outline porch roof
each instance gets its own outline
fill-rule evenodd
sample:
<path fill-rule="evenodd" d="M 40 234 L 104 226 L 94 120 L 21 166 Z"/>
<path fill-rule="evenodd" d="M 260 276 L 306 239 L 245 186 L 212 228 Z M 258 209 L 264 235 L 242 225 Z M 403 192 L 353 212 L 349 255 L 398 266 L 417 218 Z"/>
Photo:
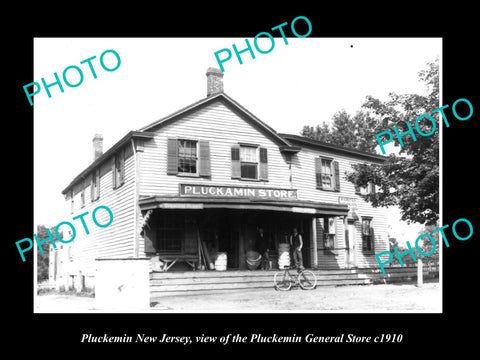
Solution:
<path fill-rule="evenodd" d="M 161 209 L 189 209 L 196 210 L 220 208 L 227 209 L 254 210 L 266 210 L 310 214 L 316 217 L 324 215 L 347 216 L 349 210 L 348 205 L 298 200 L 278 200 L 247 198 L 241 198 L 203 197 L 167 196 L 155 195 L 139 199 L 139 203 L 141 210 Z"/>

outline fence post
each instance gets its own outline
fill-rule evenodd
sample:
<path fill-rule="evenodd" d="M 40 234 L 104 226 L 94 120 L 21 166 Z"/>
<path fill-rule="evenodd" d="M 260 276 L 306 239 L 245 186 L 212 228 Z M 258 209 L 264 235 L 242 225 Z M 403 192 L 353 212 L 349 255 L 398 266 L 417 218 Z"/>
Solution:
<path fill-rule="evenodd" d="M 419 258 L 417 262 L 417 287 L 423 287 L 423 263 L 421 258 Z"/>

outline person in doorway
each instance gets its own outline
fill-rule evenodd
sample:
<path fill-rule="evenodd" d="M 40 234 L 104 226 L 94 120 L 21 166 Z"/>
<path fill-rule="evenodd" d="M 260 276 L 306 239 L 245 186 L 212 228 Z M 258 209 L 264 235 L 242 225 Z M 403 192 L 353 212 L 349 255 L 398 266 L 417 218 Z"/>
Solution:
<path fill-rule="evenodd" d="M 297 228 L 295 226 L 293 229 L 293 234 L 290 238 L 290 244 L 292 248 L 292 255 L 294 262 L 296 268 L 300 270 L 304 269 L 303 263 L 302 250 L 303 244 L 302 237 L 298 232 Z"/>

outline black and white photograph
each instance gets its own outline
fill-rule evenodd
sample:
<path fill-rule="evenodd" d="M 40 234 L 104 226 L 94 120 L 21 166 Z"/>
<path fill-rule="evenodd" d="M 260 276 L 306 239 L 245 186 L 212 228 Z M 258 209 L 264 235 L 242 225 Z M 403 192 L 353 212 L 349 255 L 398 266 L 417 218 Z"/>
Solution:
<path fill-rule="evenodd" d="M 134 349 L 136 356 L 258 357 L 299 356 L 341 356 L 350 349 L 356 356 L 378 357 L 393 354 L 415 358 L 458 347 L 466 349 L 475 344 L 476 330 L 467 326 L 475 317 L 478 228 L 476 157 L 478 104 L 476 52 L 472 9 L 460 4 L 436 5 L 398 3 L 378 8 L 371 4 L 342 5 L 336 11 L 321 5 L 298 11 L 284 4 L 265 12 L 245 4 L 201 3 L 198 10 L 184 3 L 181 13 L 155 3 L 138 8 L 128 3 L 128 16 L 113 8 L 103 15 L 98 4 L 71 12 L 65 4 L 60 18 L 31 7 L 13 15 L 15 27 L 7 31 L 6 76 L 4 169 L 6 201 L 4 296 L 13 320 L 6 317 L 6 344 L 17 352 L 30 346 L 38 357 L 128 356 L 125 349 Z"/>
<path fill-rule="evenodd" d="M 442 312 L 438 235 L 430 236 L 439 225 L 439 130 L 426 121 L 418 125 L 428 137 L 402 131 L 401 142 L 376 139 L 376 134 L 402 124 L 439 107 L 442 43 L 440 38 L 270 38 L 266 36 L 250 41 L 239 38 L 172 39 L 122 38 L 35 38 L 35 77 L 42 86 L 35 98 L 35 171 L 39 176 L 50 163 L 62 163 L 62 171 L 53 178 L 35 176 L 35 223 L 44 254 L 36 250 L 37 289 L 35 312 L 131 311 L 182 312 Z M 230 52 L 236 54 L 227 62 L 216 61 L 211 52 L 220 50 L 219 59 Z M 273 48 L 267 55 L 257 51 Z M 164 53 L 175 54 L 166 60 Z M 55 84 L 55 69 L 60 80 Z"/>

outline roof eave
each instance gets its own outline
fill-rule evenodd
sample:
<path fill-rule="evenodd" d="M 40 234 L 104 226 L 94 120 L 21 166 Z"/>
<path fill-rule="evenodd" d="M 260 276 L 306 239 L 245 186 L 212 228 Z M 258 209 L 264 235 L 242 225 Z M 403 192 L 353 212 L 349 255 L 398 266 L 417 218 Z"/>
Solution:
<path fill-rule="evenodd" d="M 131 131 L 116 143 L 109 149 L 95 160 L 85 169 L 71 181 L 71 182 L 62 192 L 63 196 L 76 184 L 81 180 L 85 179 L 88 174 L 95 168 L 100 165 L 114 154 L 117 150 L 123 146 L 129 141 L 134 138 L 141 139 L 149 139 L 154 137 L 156 133 L 148 132 L 135 131 Z"/>
<path fill-rule="evenodd" d="M 386 161 L 386 157 L 381 155 L 369 153 L 364 151 L 356 150 L 358 149 L 349 148 L 337 145 L 330 144 L 318 141 L 304 137 L 296 135 L 289 134 L 285 134 L 281 133 L 279 135 L 291 142 L 298 143 L 306 144 L 319 149 L 328 151 L 337 152 L 358 157 L 365 158 L 371 161 L 384 163 Z"/>

